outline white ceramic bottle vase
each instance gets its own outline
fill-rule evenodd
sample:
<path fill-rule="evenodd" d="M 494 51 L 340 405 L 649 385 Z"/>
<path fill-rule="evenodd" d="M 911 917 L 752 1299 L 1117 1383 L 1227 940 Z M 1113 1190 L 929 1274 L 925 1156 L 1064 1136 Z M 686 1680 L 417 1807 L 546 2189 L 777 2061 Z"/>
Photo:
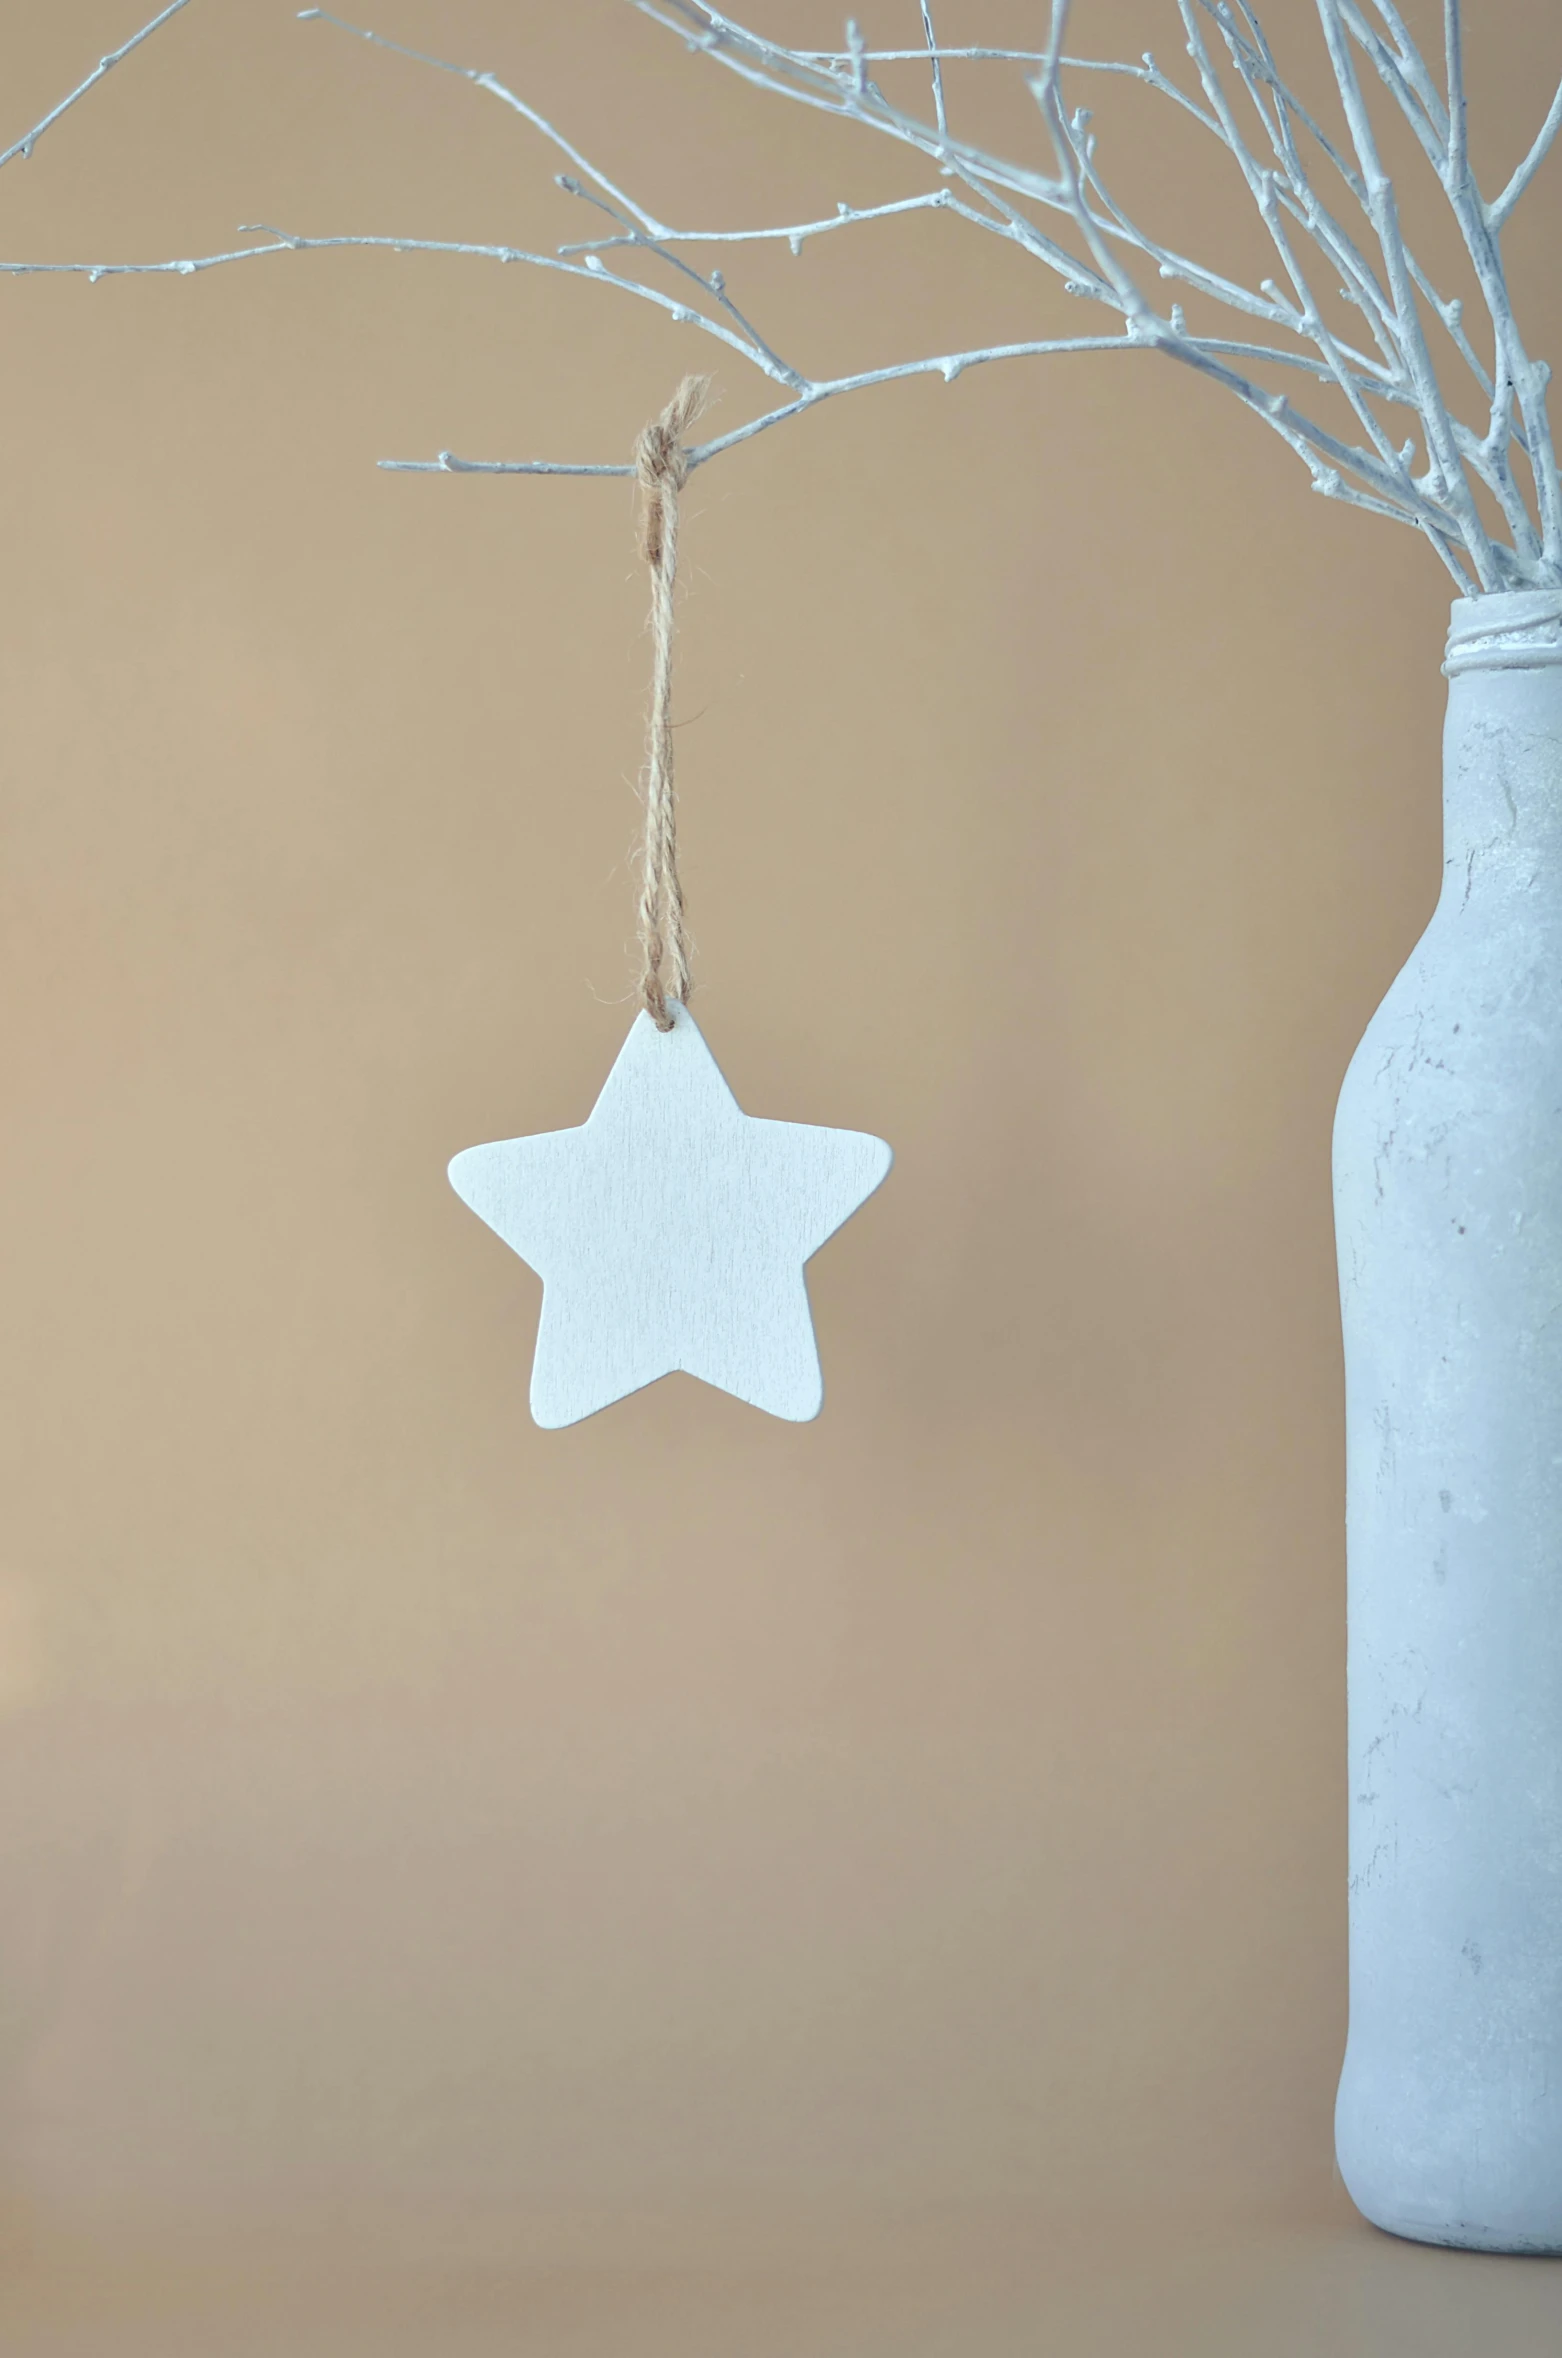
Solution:
<path fill-rule="evenodd" d="M 1378 2226 L 1421 2241 L 1507 2252 L 1562 2252 L 1562 593 L 1524 592 L 1455 601 L 1447 654 L 1444 883 L 1432 920 L 1372 1020 L 1344 1079 L 1335 1128 L 1335 1198 L 1346 1368 L 1350 1854 L 1350 2030 L 1336 2113 L 1337 2158 L 1353 2201 Z"/>

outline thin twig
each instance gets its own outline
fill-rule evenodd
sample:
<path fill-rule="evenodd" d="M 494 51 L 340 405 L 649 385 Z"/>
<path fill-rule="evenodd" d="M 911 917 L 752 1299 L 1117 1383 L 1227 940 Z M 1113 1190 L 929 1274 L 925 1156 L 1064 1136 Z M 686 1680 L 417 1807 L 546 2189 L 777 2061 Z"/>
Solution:
<path fill-rule="evenodd" d="M 937 130 L 941 136 L 947 131 L 947 118 L 941 61 L 932 18 L 930 0 L 921 0 L 921 14 L 928 57 L 930 62 L 931 84 Z"/>
<path fill-rule="evenodd" d="M 30 158 L 37 141 L 120 63 L 188 5 L 188 0 L 172 1 L 117 50 L 101 57 L 97 66 L 77 86 L 26 133 L 0 154 L 0 168 L 19 158 Z"/>
<path fill-rule="evenodd" d="M 298 11 L 299 21 L 321 21 L 362 41 L 464 81 L 494 97 L 532 125 L 580 171 L 586 174 L 609 199 L 626 210 L 654 235 L 660 226 L 629 194 L 618 187 L 543 116 L 487 70 L 466 67 L 396 41 L 315 6 Z"/>
<path fill-rule="evenodd" d="M 41 262 L 0 260 L 0 275 L 81 275 L 95 281 L 110 277 L 169 274 L 188 276 L 237 262 L 285 252 L 312 252 L 351 248 L 471 257 L 509 264 L 521 263 L 620 291 L 652 304 L 677 323 L 696 326 L 781 383 L 800 383 L 797 373 L 745 335 L 734 332 L 664 292 L 607 269 L 592 257 L 579 264 L 519 248 L 462 241 L 359 234 L 308 236 L 274 230 L 268 224 L 242 225 L 269 234 L 270 243 L 196 257 L 148 262 Z"/>
<path fill-rule="evenodd" d="M 1122 335 L 1071 339 L 1059 339 L 973 349 L 917 359 L 838 378 L 810 382 L 797 397 L 706 444 L 691 446 L 688 454 L 691 470 L 769 428 L 839 395 L 913 377 L 936 375 L 951 384 L 968 369 L 996 361 L 1073 353 L 1119 351 L 1135 348 Z M 433 460 L 380 460 L 379 465 L 388 471 L 453 473 L 631 475 L 636 469 L 623 465 L 544 461 L 501 461 L 467 460 L 446 451 Z"/>
<path fill-rule="evenodd" d="M 1562 84 L 1559 85 L 1546 117 L 1531 149 L 1502 192 L 1488 207 L 1488 219 L 1493 232 L 1499 232 L 1550 150 L 1562 125 Z"/>

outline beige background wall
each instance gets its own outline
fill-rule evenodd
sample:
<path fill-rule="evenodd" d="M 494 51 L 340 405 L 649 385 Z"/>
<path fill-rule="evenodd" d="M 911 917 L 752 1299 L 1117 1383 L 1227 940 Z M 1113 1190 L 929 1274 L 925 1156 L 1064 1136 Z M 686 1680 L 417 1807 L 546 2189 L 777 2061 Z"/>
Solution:
<path fill-rule="evenodd" d="M 1287 452 L 1212 390 L 1138 355 L 997 368 L 844 401 L 700 474 L 691 493 L 679 745 L 703 1024 L 751 1111 L 879 1130 L 898 1148 L 891 1184 L 813 1268 L 828 1409 L 794 1430 L 680 1378 L 561 1435 L 525 1415 L 537 1284 L 450 1195 L 442 1168 L 461 1144 L 583 1118 L 631 1013 L 629 849 L 646 653 L 626 485 L 389 477 L 381 454 L 618 455 L 697 352 L 688 334 L 595 290 L 492 265 L 349 254 L 275 259 L 188 281 L 2 283 L 5 563 L 0 579 L 0 1447 L 0 2168 L 34 2217 L 99 2206 L 645 2204 L 724 2199 L 1175 2200 L 1286 2213 L 1332 2206 L 1329 2116 L 1344 2027 L 1341 1401 L 1327 1181 L 1331 1104 L 1352 1045 L 1435 896 L 1443 576 L 1412 536 L 1319 502 Z M 239 221 L 547 242 L 581 231 L 536 140 L 482 95 L 251 0 L 203 0 L 0 185 L 6 253 L 147 255 L 219 248 Z M 613 1 L 386 0 L 374 23 L 511 78 L 669 214 L 755 219 L 918 186 L 888 150 L 743 91 Z M 1085 321 L 1037 272 L 938 219 L 757 260 L 742 283 L 771 333 L 821 370 Z M 73 0 L 0 27 L 7 137 L 128 28 L 123 0 Z M 1485 6 L 1473 66 L 1482 156 L 1518 153 L 1557 60 L 1544 10 Z M 1511 247 L 1540 348 L 1557 349 L 1552 173 Z M 1129 90 L 1103 101 L 1136 193 L 1184 169 Z M 1035 38 L 1035 8 L 942 0 L 948 37 Z M 1103 44 L 1177 50 L 1161 0 L 1106 9 Z M 775 0 L 776 29 L 830 41 L 834 9 Z M 1219 236 L 1215 181 L 1180 200 L 1190 235 Z M 993 135 L 1034 142 L 1024 99 L 1006 99 Z M 723 421 L 759 389 L 722 366 Z"/>

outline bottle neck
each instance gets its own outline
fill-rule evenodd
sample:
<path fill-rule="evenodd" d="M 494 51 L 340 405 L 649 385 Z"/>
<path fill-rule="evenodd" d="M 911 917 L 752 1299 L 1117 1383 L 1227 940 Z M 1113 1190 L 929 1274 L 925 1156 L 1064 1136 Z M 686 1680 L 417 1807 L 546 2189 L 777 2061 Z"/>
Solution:
<path fill-rule="evenodd" d="M 1460 905 L 1553 884 L 1562 908 L 1562 592 L 1522 592 L 1455 601 L 1445 669 L 1450 683 L 1444 742 L 1445 893 L 1454 892 Z"/>
<path fill-rule="evenodd" d="M 1558 590 L 1498 593 L 1453 601 L 1443 671 L 1451 679 L 1475 672 L 1562 667 L 1562 589 Z"/>

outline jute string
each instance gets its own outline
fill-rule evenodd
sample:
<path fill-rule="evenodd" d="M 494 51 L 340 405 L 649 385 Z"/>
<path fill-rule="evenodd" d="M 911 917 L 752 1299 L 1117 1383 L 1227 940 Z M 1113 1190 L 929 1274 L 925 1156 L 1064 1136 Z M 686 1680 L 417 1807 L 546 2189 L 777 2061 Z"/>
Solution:
<path fill-rule="evenodd" d="M 682 439 L 706 406 L 710 379 L 693 375 L 685 379 L 661 415 L 643 429 L 634 450 L 640 490 L 641 548 L 650 572 L 653 673 L 644 786 L 645 819 L 638 921 L 642 957 L 641 996 L 659 1030 L 670 1031 L 675 1021 L 668 1002 L 687 1003 L 692 990 L 684 900 L 678 871 L 671 682 L 675 619 L 674 596 L 678 549 L 679 497 L 689 473 L 689 456 Z"/>

